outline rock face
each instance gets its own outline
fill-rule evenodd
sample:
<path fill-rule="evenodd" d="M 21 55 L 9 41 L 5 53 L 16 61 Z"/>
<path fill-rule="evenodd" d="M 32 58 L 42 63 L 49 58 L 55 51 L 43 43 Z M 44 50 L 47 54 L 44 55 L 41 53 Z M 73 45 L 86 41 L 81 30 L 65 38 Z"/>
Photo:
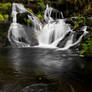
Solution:
<path fill-rule="evenodd" d="M 10 23 L 6 23 L 8 22 L 4 23 L 6 22 L 0 22 L 0 47 L 6 47 L 10 44 L 9 43 L 7 36 L 7 31 L 9 27 Z"/>
<path fill-rule="evenodd" d="M 69 83 L 63 80 L 59 82 L 61 83 L 58 85 L 56 84 L 58 83 L 51 83 L 47 84 L 43 83 L 31 84 L 33 85 L 28 86 L 21 90 L 23 91 L 20 92 L 72 92 L 73 89 L 74 91 L 75 92 L 75 89 L 72 87 L 71 89 L 70 84 L 67 84 Z"/>
<path fill-rule="evenodd" d="M 34 84 L 30 86 L 25 87 L 21 92 L 49 92 L 47 89 L 47 85 L 45 84 L 39 83 L 41 84 Z"/>
<path fill-rule="evenodd" d="M 9 40 L 11 43 L 11 45 L 21 47 L 21 44 L 23 46 L 31 44 L 30 45 L 32 46 L 37 44 L 37 42 L 35 34 L 33 28 L 27 27 L 23 25 L 16 23 L 12 23 L 10 29 L 9 28 L 9 33 L 10 39 Z M 16 41 L 17 44 L 15 44 Z"/>

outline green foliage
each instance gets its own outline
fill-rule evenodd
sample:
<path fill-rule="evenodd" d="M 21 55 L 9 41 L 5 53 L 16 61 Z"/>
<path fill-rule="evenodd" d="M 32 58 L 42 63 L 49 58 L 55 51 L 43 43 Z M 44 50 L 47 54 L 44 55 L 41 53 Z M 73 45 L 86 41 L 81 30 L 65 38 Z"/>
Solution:
<path fill-rule="evenodd" d="M 92 58 L 92 38 L 88 38 L 85 42 L 86 43 L 81 44 L 82 48 L 83 48 L 81 52 L 80 53 L 80 54 L 84 54 L 86 56 L 91 56 Z"/>
<path fill-rule="evenodd" d="M 0 3 L 0 21 L 4 21 L 8 20 L 10 14 L 9 13 L 11 9 L 11 3 L 9 2 L 7 3 Z"/>
<path fill-rule="evenodd" d="M 87 20 L 85 21 L 89 23 L 85 24 L 88 26 L 88 29 L 87 29 L 89 33 L 85 38 L 82 43 L 81 45 L 82 49 L 80 53 L 80 54 L 84 54 L 85 56 L 92 57 L 92 20 L 88 18 L 84 20 Z"/>
<path fill-rule="evenodd" d="M 1 8 L 5 10 L 9 9 L 10 6 L 11 8 L 11 3 L 7 2 L 9 3 L 2 3 L 0 4 Z"/>
<path fill-rule="evenodd" d="M 74 30 L 82 26 L 83 25 L 87 25 L 88 26 L 87 31 L 90 33 L 87 35 L 86 36 L 83 40 L 80 47 L 81 47 L 81 51 L 80 54 L 85 56 L 88 57 L 92 57 L 92 20 L 90 18 L 80 17 L 74 17 L 71 19 L 74 25 L 73 28 Z"/>
<path fill-rule="evenodd" d="M 28 8 L 26 8 L 29 12 L 33 13 L 32 9 Z"/>
<path fill-rule="evenodd" d="M 4 21 L 4 18 L 2 14 L 0 14 L 0 21 Z"/>
<path fill-rule="evenodd" d="M 85 22 L 85 18 L 81 17 L 78 17 L 78 21 L 77 22 L 78 24 L 83 23 Z"/>
<path fill-rule="evenodd" d="M 9 16 L 10 15 L 6 14 L 4 16 L 5 20 L 8 20 Z"/>
<path fill-rule="evenodd" d="M 8 14 L 2 15 L 1 13 L 0 15 L 0 21 L 2 21 L 2 22 L 6 20 L 8 20 L 9 16 Z"/>
<path fill-rule="evenodd" d="M 30 1 L 35 1 L 33 0 L 27 0 Z"/>
<path fill-rule="evenodd" d="M 59 0 L 57 1 L 59 5 L 60 4 L 64 2 L 64 0 Z"/>
<path fill-rule="evenodd" d="M 72 21 L 74 25 L 73 29 L 77 29 L 80 25 L 81 24 L 85 24 L 85 18 L 83 17 L 74 17 L 73 16 Z"/>
<path fill-rule="evenodd" d="M 43 9 L 41 10 L 45 9 L 45 5 L 44 2 L 38 2 L 38 5 Z"/>
<path fill-rule="evenodd" d="M 30 19 L 27 19 L 27 26 L 30 26 L 31 24 L 31 23 Z"/>
<path fill-rule="evenodd" d="M 85 18 L 83 17 L 74 17 L 73 19 L 72 17 L 72 22 L 77 23 L 77 24 L 84 23 L 85 22 Z"/>
<path fill-rule="evenodd" d="M 35 15 L 41 20 L 43 19 L 42 15 L 40 14 Z"/>

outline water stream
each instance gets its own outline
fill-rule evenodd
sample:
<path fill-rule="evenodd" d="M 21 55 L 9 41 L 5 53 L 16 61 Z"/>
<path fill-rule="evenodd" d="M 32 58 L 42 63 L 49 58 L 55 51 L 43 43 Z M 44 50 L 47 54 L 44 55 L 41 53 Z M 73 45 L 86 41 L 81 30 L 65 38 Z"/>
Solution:
<path fill-rule="evenodd" d="M 87 30 L 87 26 L 83 26 L 80 30 L 74 31 L 71 29 L 70 25 L 65 22 L 66 19 L 64 18 L 63 13 L 47 5 L 45 10 L 44 13 L 44 18 L 42 23 L 39 18 L 37 18 L 34 14 L 29 12 L 22 4 L 14 3 L 13 2 L 11 15 L 12 19 L 12 22 L 8 31 L 8 39 L 11 44 L 13 48 L 4 48 L 0 49 L 0 92 L 92 92 L 92 88 L 87 85 L 91 85 L 87 82 L 89 82 L 92 84 L 91 80 L 92 81 L 90 73 L 85 69 L 85 60 L 79 56 L 76 50 L 75 50 L 69 48 L 78 45 L 84 36 L 89 32 L 85 31 Z M 20 23 L 18 23 L 18 20 L 17 15 L 22 13 L 26 13 L 28 20 L 29 18 L 31 22 L 31 26 L 27 26 Z M 82 34 L 78 37 L 80 38 L 76 38 L 77 32 L 81 32 L 82 30 Z"/>
<path fill-rule="evenodd" d="M 68 38 L 64 43 L 64 47 L 59 49 L 62 50 L 66 50 L 76 45 L 81 41 L 82 37 L 86 35 L 87 33 L 86 28 L 87 30 L 87 26 L 83 26 L 80 31 L 83 31 L 83 34 L 80 35 L 78 39 L 77 38 L 75 42 L 73 42 L 74 36 L 77 33 L 75 32 L 71 29 L 69 24 L 65 23 L 65 20 L 61 11 L 60 13 L 58 10 L 54 9 L 53 8 L 48 6 L 47 4 L 46 9 L 44 13 L 44 23 L 43 23 L 34 15 L 25 9 L 23 5 L 21 4 L 13 3 L 12 8 L 12 15 L 13 21 L 10 26 L 8 33 L 8 38 L 10 42 L 13 46 L 14 48 L 14 46 L 21 47 L 32 47 L 33 39 L 34 39 L 38 42 L 38 46 L 36 43 L 36 45 L 34 44 L 35 47 L 43 47 L 48 48 L 46 47 L 51 48 L 59 48 L 57 47 L 60 42 L 64 39 L 66 39 L 66 35 L 70 33 L 69 37 Z M 21 24 L 17 23 L 17 14 L 19 13 L 27 13 L 27 15 L 30 20 L 32 24 L 30 27 L 25 26 Z M 53 11 L 55 14 L 54 18 L 53 15 Z M 63 44 L 62 42 L 61 44 Z"/>
<path fill-rule="evenodd" d="M 34 48 L 4 48 L 0 49 L 0 91 L 3 92 L 88 92 L 92 92 L 92 87 L 91 89 L 92 81 L 92 77 L 90 74 L 90 73 L 84 71 L 85 67 L 85 62 L 79 55 L 74 52 L 70 50 L 62 51 L 57 51 L 53 49 Z M 88 86 L 89 85 L 91 86 Z"/>

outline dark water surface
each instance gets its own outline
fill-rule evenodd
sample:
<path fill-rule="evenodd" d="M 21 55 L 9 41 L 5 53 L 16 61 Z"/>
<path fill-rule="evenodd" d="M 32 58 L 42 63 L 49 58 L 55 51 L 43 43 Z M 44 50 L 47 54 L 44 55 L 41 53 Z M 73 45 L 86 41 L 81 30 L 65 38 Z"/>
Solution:
<path fill-rule="evenodd" d="M 8 48 L 1 48 L 0 51 L 0 92 L 92 92 L 91 84 L 87 85 L 88 83 L 87 77 L 90 78 L 88 74 L 88 76 L 84 74 L 85 61 L 81 58 L 74 52 L 70 50 L 64 51 L 59 51 L 47 49 L 33 48 L 18 49 Z M 84 81 L 86 80 L 87 82 Z"/>

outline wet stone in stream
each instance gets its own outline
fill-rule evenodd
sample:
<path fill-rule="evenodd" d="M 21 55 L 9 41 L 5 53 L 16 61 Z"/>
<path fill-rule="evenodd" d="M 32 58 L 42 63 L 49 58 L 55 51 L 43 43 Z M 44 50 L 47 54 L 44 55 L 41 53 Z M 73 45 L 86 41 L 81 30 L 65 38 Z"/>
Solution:
<path fill-rule="evenodd" d="M 30 86 L 25 87 L 21 92 L 49 92 L 48 87 L 48 85 L 46 84 L 41 83 L 39 84 L 34 84 Z"/>

